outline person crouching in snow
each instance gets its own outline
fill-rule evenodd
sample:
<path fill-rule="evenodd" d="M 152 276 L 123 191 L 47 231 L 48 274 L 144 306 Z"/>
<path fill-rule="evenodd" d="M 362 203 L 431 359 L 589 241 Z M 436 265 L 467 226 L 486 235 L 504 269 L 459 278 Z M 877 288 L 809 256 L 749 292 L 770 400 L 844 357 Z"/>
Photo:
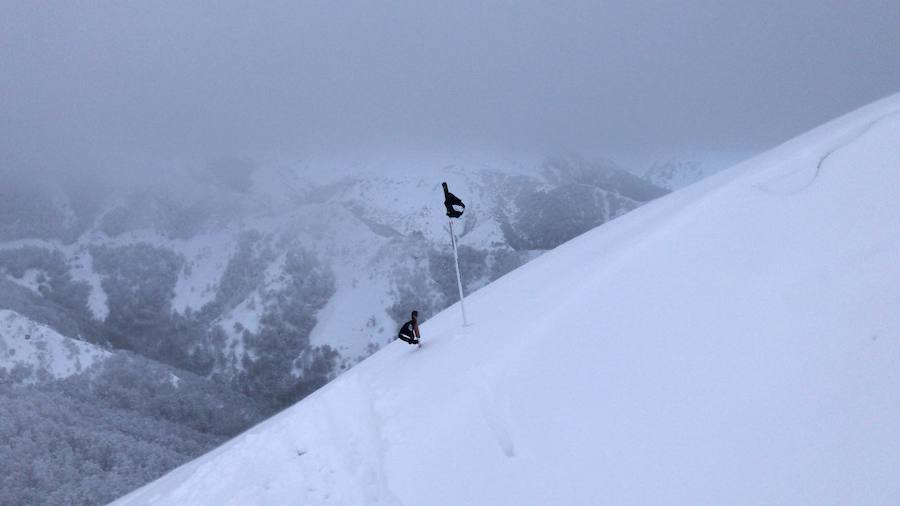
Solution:
<path fill-rule="evenodd" d="M 418 312 L 414 310 L 411 314 L 411 319 L 402 325 L 398 334 L 398 338 L 410 344 L 419 345 L 420 343 L 420 334 L 417 321 Z"/>

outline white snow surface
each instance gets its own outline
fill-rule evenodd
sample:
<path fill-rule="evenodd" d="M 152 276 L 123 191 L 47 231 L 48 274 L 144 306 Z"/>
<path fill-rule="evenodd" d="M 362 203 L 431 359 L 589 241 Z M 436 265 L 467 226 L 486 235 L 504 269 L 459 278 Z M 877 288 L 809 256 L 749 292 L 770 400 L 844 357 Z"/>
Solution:
<path fill-rule="evenodd" d="M 664 162 L 656 162 L 646 169 L 641 176 L 645 179 L 661 187 L 673 190 L 680 189 L 688 185 L 707 177 L 715 172 L 715 168 L 709 165 L 705 165 L 701 162 L 685 160 L 671 160 Z"/>
<path fill-rule="evenodd" d="M 39 372 L 45 372 L 52 378 L 61 379 L 86 370 L 95 363 L 109 357 L 111 353 L 94 345 L 67 337 L 14 311 L 4 309 L 0 309 L 0 369 L 10 370 L 18 364 L 32 367 Z"/>
<path fill-rule="evenodd" d="M 228 232 L 215 234 L 205 234 L 188 241 L 180 241 L 176 248 L 184 256 L 190 265 L 190 269 L 182 269 L 174 291 L 175 295 L 172 305 L 174 310 L 183 313 L 189 308 L 198 310 L 215 298 L 215 290 L 234 248 L 234 236 Z"/>
<path fill-rule="evenodd" d="M 93 270 L 93 258 L 87 246 L 82 248 L 74 252 L 69 253 L 71 271 L 74 281 L 83 281 L 88 283 L 91 289 L 88 299 L 88 306 L 94 317 L 101 320 L 106 318 L 109 312 L 107 296 L 102 287 L 101 277 Z"/>
<path fill-rule="evenodd" d="M 656 201 L 577 238 L 472 294 L 466 301 L 471 325 L 461 328 L 459 307 L 451 307 L 422 325 L 424 346 L 416 351 L 400 341 L 391 344 L 306 399 L 216 449 L 123 498 L 115 505 L 273 505 L 650 504 L 896 504 L 900 495 L 900 255 L 900 98 L 899 94 L 845 116 L 758 157 Z"/>

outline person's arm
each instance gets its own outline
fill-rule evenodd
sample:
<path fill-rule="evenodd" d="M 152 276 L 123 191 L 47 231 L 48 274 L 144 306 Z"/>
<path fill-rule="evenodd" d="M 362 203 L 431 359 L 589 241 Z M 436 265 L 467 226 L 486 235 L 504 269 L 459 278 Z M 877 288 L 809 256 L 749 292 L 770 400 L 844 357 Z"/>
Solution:
<path fill-rule="evenodd" d="M 417 321 L 414 324 L 414 331 L 416 339 L 421 339 L 421 338 Z"/>

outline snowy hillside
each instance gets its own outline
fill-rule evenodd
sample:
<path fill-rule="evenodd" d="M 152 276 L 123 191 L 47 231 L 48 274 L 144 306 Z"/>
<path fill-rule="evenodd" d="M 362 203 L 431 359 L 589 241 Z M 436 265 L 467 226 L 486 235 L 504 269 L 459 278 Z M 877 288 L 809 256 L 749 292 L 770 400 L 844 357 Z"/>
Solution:
<path fill-rule="evenodd" d="M 424 347 L 417 351 L 400 342 L 393 343 L 303 401 L 200 458 L 121 499 L 116 505 L 433 504 L 895 504 L 900 494 L 900 404 L 896 401 L 900 386 L 900 198 L 900 94 L 847 115 L 749 161 L 654 202 L 575 239 L 474 293 L 466 303 L 472 325 L 461 329 L 458 307 L 449 308 L 423 325 Z"/>
<path fill-rule="evenodd" d="M 640 176 L 658 186 L 672 190 L 677 190 L 694 183 L 722 169 L 712 163 L 693 160 L 670 159 L 672 160 L 653 162 Z"/>
<path fill-rule="evenodd" d="M 9 372 L 18 366 L 30 369 L 32 373 L 45 373 L 51 378 L 64 378 L 84 371 L 94 364 L 111 356 L 110 352 L 88 343 L 63 336 L 47 326 L 39 324 L 13 311 L 0 309 L 0 368 Z"/>
<path fill-rule="evenodd" d="M 194 170 L 175 170 L 93 200 L 53 191 L 42 201 L 40 191 L 0 218 L 0 271 L 0 307 L 8 307 L 68 334 L 130 350 L 154 360 L 228 382 L 236 389 L 253 397 L 264 397 L 277 409 L 291 403 L 388 342 L 414 302 L 426 318 L 457 300 L 440 184 L 443 180 L 470 205 L 458 229 L 467 292 L 476 290 L 516 267 L 584 231 L 634 209 L 666 192 L 612 165 L 593 163 L 572 156 L 534 159 L 431 154 L 426 156 L 365 157 L 361 160 L 314 160 L 256 165 L 230 160 Z M 70 227 L 63 231 L 41 228 L 47 216 Z"/>

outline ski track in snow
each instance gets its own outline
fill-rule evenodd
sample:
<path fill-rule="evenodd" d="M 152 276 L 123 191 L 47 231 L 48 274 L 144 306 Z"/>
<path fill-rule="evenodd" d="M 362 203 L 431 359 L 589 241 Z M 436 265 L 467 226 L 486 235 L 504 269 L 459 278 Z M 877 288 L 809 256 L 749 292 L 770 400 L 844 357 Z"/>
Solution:
<path fill-rule="evenodd" d="M 355 401 L 350 408 L 354 415 L 347 417 L 344 398 L 340 400 L 340 406 L 333 406 L 326 402 L 324 409 L 331 446 L 335 448 L 345 448 L 345 452 L 338 452 L 342 457 L 335 471 L 351 477 L 363 496 L 358 498 L 360 504 L 375 504 L 393 506 L 401 504 L 390 490 L 384 468 L 384 458 L 386 446 L 381 433 L 382 427 L 382 416 L 376 406 L 377 402 L 372 391 L 361 382 L 361 378 L 353 377 L 342 381 L 341 388 L 347 395 Z"/>
<path fill-rule="evenodd" d="M 806 190 L 816 182 L 827 160 L 835 153 L 860 140 L 876 126 L 893 116 L 900 114 L 900 111 L 893 111 L 882 115 L 861 128 L 848 135 L 849 139 L 838 141 L 836 146 L 828 150 L 825 154 L 820 156 L 813 170 L 809 165 L 786 172 L 761 183 L 755 183 L 754 187 L 766 193 L 788 196 L 796 195 Z M 803 173 L 812 170 L 812 175 L 803 182 Z M 797 184 L 794 188 L 789 187 L 793 184 Z"/>
<path fill-rule="evenodd" d="M 480 411 L 503 454 L 508 458 L 515 457 L 516 451 L 510 428 L 510 420 L 508 400 L 499 396 L 489 385 L 499 385 L 498 381 L 489 381 L 485 376 L 480 383 Z"/>

